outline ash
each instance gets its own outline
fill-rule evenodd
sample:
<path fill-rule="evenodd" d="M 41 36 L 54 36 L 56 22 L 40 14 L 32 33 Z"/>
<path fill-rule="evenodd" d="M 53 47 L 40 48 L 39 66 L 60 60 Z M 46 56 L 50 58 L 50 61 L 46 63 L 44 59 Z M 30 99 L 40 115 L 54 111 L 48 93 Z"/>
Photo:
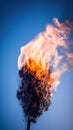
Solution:
<path fill-rule="evenodd" d="M 41 80 L 40 80 L 35 76 L 35 72 L 32 73 L 29 69 L 25 68 L 27 67 L 25 66 L 19 71 L 19 75 L 21 80 L 21 84 L 18 89 L 17 92 L 17 97 L 20 102 L 21 105 L 24 113 L 24 116 L 28 118 L 31 122 L 35 123 L 37 118 L 41 116 L 44 111 L 47 111 L 50 105 L 51 101 L 50 98 L 51 100 L 51 92 L 50 90 L 51 86 L 52 85 L 48 84 L 49 72 L 48 75 L 44 74 L 41 74 Z"/>

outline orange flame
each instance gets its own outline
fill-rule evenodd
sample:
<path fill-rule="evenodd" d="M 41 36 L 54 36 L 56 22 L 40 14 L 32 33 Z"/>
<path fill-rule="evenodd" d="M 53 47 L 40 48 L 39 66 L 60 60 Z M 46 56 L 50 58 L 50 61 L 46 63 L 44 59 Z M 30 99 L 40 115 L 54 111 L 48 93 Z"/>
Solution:
<path fill-rule="evenodd" d="M 71 66 L 73 70 L 73 53 L 68 50 L 69 46 L 69 45 L 73 44 L 73 42 L 70 44 L 69 44 L 70 42 L 68 38 L 70 33 L 73 28 L 73 22 L 67 20 L 65 23 L 61 23 L 57 20 L 59 19 L 54 18 L 53 20 L 55 24 L 56 25 L 52 25 L 48 24 L 46 27 L 46 30 L 43 32 L 39 33 L 37 37 L 31 41 L 26 45 L 22 47 L 21 48 L 21 52 L 18 58 L 18 68 L 21 69 L 27 62 L 27 67 L 29 68 L 32 73 L 36 71 L 36 77 L 41 78 L 41 74 L 44 73 L 46 73 L 48 76 L 48 71 L 51 67 L 51 74 L 48 80 L 49 83 L 52 83 L 52 90 L 56 88 L 60 82 L 59 79 L 59 78 L 65 71 L 69 70 L 69 66 Z M 60 47 L 60 51 L 62 52 L 61 56 L 58 51 L 58 47 Z"/>
<path fill-rule="evenodd" d="M 47 65 L 44 66 L 43 62 L 41 61 L 40 61 L 29 59 L 27 62 L 27 67 L 33 74 L 35 72 L 36 77 L 40 79 L 42 74 L 44 73 L 48 74 Z"/>

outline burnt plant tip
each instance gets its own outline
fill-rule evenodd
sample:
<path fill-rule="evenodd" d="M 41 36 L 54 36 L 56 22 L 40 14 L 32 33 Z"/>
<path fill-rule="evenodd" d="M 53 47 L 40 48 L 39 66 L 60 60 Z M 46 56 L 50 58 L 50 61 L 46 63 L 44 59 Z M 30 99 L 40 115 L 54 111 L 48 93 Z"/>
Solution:
<path fill-rule="evenodd" d="M 51 86 L 52 85 L 48 84 L 48 79 L 50 74 L 49 72 L 49 75 L 47 75 L 43 73 L 43 76 L 41 73 L 41 79 L 39 80 L 35 75 L 35 73 L 33 73 L 24 66 L 19 72 L 20 80 L 21 78 L 21 83 L 17 91 L 17 97 L 22 107 L 24 116 L 25 117 L 27 118 L 27 130 L 30 130 L 30 125 L 32 121 L 32 123 L 36 123 L 36 122 L 39 116 L 40 117 L 43 113 L 45 111 L 47 111 L 50 105 L 51 101 L 51 91 L 50 91 Z"/>

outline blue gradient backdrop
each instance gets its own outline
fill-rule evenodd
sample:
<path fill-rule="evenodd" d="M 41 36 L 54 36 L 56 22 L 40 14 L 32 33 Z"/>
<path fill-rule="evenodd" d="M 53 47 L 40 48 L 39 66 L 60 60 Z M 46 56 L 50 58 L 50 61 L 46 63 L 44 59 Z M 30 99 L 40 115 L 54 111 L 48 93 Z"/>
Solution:
<path fill-rule="evenodd" d="M 19 81 L 18 80 L 18 73 L 17 62 L 18 56 L 20 52 L 20 47 L 28 42 L 34 38 L 39 32 L 44 30 L 46 24 L 52 22 L 53 17 L 57 17 L 60 21 L 64 21 L 65 19 L 69 19 L 73 20 L 73 5 L 72 1 L 63 0 L 59 1 L 54 0 L 52 1 L 41 0 L 41 1 L 36 0 L 32 1 L 31 0 L 27 1 L 17 0 L 9 0 L 11 1 L 6 0 L 2 0 L 1 2 L 0 0 L 0 130 L 25 130 L 26 126 L 26 122 L 24 118 L 23 117 L 23 113 L 18 101 L 16 97 L 16 92 L 18 88 Z M 32 130 L 73 130 L 73 70 L 72 72 L 68 72 L 64 74 L 61 78 L 61 83 L 58 87 L 57 91 L 54 94 L 52 100 L 52 104 L 47 112 L 43 112 L 45 113 L 39 118 L 37 123 L 36 124 L 32 124 L 31 129 Z"/>

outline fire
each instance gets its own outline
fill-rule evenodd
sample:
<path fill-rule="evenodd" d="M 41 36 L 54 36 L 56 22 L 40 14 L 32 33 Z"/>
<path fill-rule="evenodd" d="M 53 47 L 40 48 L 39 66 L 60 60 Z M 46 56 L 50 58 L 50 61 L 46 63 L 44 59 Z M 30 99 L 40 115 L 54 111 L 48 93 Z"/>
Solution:
<path fill-rule="evenodd" d="M 47 78 L 47 82 L 50 83 L 51 83 L 55 80 L 50 76 L 50 70 L 49 72 L 48 67 L 46 63 L 45 62 L 45 66 L 43 65 L 43 61 L 37 61 L 32 59 L 28 59 L 28 61 L 26 63 L 26 67 L 23 67 L 27 69 L 26 70 L 27 70 L 33 74 L 37 79 L 42 80 L 44 79 L 45 81 L 45 76 Z M 25 69 L 23 70 L 25 71 Z"/>
<path fill-rule="evenodd" d="M 41 79 L 42 75 L 46 74 L 47 76 L 48 74 L 48 68 L 46 63 L 44 64 L 43 60 L 39 61 L 30 59 L 27 61 L 27 67 L 34 75 L 35 73 L 35 76 L 39 79 Z"/>
<path fill-rule="evenodd" d="M 57 20 L 59 19 L 54 18 L 53 21 L 54 21 L 54 25 L 52 25 L 48 24 L 45 31 L 38 34 L 38 36 L 34 38 L 34 39 L 24 46 L 22 47 L 21 48 L 20 54 L 18 58 L 18 62 L 19 74 L 21 82 L 21 83 L 18 90 L 17 91 L 17 97 L 19 100 L 23 110 L 24 114 L 28 121 L 27 128 L 28 130 L 31 122 L 35 123 L 36 122 L 38 117 L 41 116 L 44 111 L 47 111 L 51 103 L 51 98 L 53 90 L 56 90 L 56 88 L 60 83 L 60 76 L 65 72 L 69 70 L 73 69 L 73 52 L 68 49 L 71 47 L 72 47 L 73 43 L 72 41 L 70 41 L 69 35 L 73 28 L 73 22 L 67 20 L 65 23 L 61 23 Z"/>
<path fill-rule="evenodd" d="M 61 23 L 58 21 L 59 20 L 55 18 L 53 19 L 54 23 L 53 25 L 48 24 L 45 31 L 40 33 L 31 41 L 27 44 L 25 46 L 21 47 L 21 51 L 19 56 L 18 59 L 18 66 L 19 70 L 21 70 L 23 66 L 27 65 L 27 67 L 38 79 L 42 79 L 42 75 L 45 74 L 48 76 L 48 83 L 52 84 L 52 90 L 57 89 L 55 88 L 59 85 L 60 81 L 59 79 L 60 77 L 64 72 L 69 70 L 70 66 L 71 66 L 73 70 L 73 53 L 69 51 L 69 46 L 73 44 L 73 41 L 71 44 L 69 40 L 69 35 L 71 31 L 73 28 L 73 22 L 67 20 L 65 23 Z M 59 54 L 59 50 L 57 49 L 60 49 L 60 52 L 63 54 Z M 51 70 L 51 72 L 49 75 L 49 70 Z"/>

